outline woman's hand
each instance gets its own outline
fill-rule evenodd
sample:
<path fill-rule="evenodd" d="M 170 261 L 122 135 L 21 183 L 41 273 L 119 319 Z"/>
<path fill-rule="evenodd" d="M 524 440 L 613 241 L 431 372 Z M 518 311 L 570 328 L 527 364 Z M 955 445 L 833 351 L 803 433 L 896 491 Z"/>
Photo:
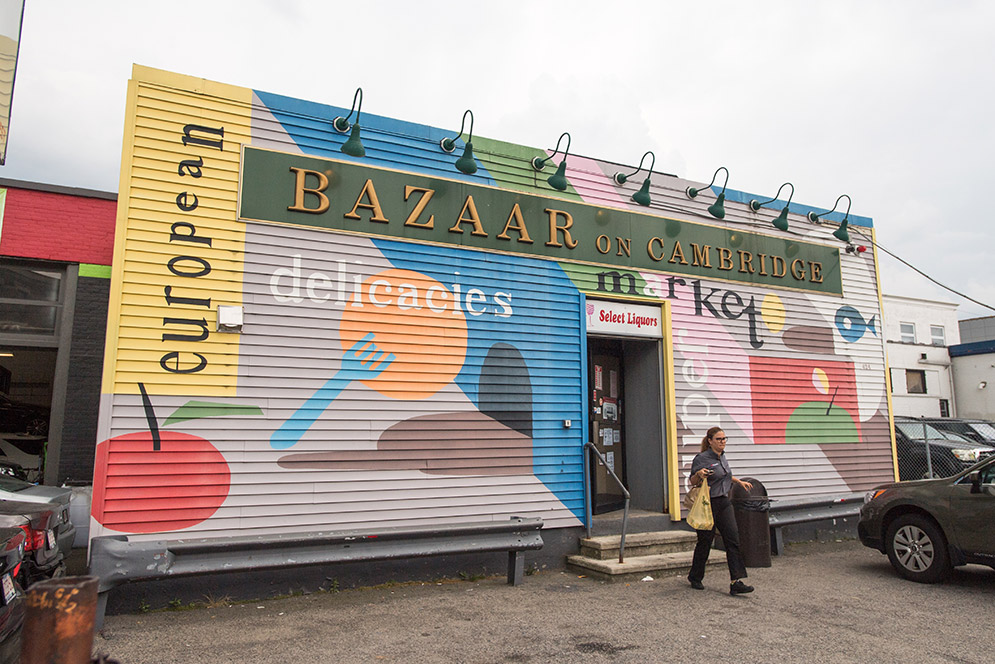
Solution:
<path fill-rule="evenodd" d="M 737 483 L 738 483 L 740 487 L 749 492 L 752 488 L 752 483 L 747 481 L 739 480 L 738 478 L 734 478 Z"/>
<path fill-rule="evenodd" d="M 706 468 L 702 468 L 693 475 L 693 478 L 697 481 L 693 483 L 696 486 L 700 485 L 704 479 L 708 476 L 713 472 Z"/>

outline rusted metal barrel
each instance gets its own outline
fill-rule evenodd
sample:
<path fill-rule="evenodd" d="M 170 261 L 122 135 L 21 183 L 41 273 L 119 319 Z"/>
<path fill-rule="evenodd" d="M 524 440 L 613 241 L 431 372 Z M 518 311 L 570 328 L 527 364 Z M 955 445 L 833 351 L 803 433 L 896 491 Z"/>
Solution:
<path fill-rule="evenodd" d="M 26 608 L 22 639 L 21 664 L 88 664 L 91 659 L 99 579 L 95 576 L 73 576 L 40 581 L 31 586 L 26 593 Z"/>

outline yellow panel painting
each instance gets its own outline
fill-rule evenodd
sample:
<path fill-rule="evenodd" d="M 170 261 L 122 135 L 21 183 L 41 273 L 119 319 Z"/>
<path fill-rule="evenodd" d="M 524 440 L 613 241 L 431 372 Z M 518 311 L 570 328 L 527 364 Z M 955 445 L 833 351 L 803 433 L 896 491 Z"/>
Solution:
<path fill-rule="evenodd" d="M 245 226 L 236 220 L 239 156 L 242 143 L 250 143 L 252 91 L 135 65 L 129 86 L 105 358 L 104 393 L 136 394 L 141 381 L 150 394 L 193 396 L 235 396 L 239 349 L 239 335 L 216 331 L 218 305 L 242 306 L 242 268 Z"/>

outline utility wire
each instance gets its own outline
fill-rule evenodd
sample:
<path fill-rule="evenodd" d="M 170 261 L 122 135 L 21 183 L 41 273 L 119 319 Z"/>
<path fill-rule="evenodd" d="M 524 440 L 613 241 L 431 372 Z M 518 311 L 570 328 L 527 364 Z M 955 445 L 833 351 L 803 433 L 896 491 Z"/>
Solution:
<path fill-rule="evenodd" d="M 995 312 L 995 307 L 979 301 L 940 282 L 887 249 L 877 242 L 862 233 L 851 226 L 850 230 L 855 232 L 867 241 L 890 256 L 938 286 L 971 302 Z"/>

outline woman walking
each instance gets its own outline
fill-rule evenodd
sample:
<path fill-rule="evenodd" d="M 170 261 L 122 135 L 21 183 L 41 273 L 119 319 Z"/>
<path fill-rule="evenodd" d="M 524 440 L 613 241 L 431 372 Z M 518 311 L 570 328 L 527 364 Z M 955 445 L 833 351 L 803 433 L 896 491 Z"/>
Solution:
<path fill-rule="evenodd" d="M 748 492 L 753 484 L 734 477 L 724 453 L 728 437 L 720 427 L 711 427 L 703 439 L 700 453 L 696 455 L 692 463 L 690 481 L 693 486 L 699 486 L 707 478 L 714 524 L 711 530 L 698 530 L 692 565 L 688 578 L 693 589 L 702 590 L 705 568 L 716 530 L 722 535 L 731 581 L 729 594 L 734 595 L 752 592 L 754 588 L 742 582 L 748 575 L 739 547 L 738 529 L 734 511 L 729 495 L 734 482 Z"/>

